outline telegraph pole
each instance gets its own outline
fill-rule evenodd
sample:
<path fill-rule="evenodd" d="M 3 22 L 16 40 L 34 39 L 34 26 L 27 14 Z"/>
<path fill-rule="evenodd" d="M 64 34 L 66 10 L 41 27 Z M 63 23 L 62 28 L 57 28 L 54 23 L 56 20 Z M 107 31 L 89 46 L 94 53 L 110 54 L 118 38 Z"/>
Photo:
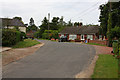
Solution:
<path fill-rule="evenodd" d="M 50 18 L 50 13 L 48 13 L 48 35 L 50 40 L 49 31 L 49 26 L 50 28 L 49 24 Z"/>

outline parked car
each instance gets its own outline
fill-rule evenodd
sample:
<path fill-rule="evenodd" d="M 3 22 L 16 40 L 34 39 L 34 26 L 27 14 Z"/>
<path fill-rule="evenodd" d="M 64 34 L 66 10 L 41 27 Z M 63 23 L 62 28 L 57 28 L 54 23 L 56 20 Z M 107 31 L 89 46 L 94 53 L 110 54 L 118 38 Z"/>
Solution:
<path fill-rule="evenodd" d="M 61 42 L 67 42 L 68 41 L 66 36 L 61 36 L 63 37 L 60 37 L 58 41 Z"/>

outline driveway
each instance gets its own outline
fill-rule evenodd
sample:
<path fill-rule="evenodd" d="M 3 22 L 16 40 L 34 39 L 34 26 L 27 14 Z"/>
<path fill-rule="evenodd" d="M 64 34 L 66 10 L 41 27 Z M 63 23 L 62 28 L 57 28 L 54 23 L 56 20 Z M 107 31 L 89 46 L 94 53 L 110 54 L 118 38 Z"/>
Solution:
<path fill-rule="evenodd" d="M 3 78 L 74 78 L 76 74 L 77 74 L 86 68 L 90 63 L 95 55 L 95 50 L 93 46 L 77 43 L 72 43 L 60 42 L 56 42 L 44 40 L 38 40 L 45 43 L 46 44 L 35 52 L 35 53 L 17 61 L 9 64 L 3 67 Z"/>

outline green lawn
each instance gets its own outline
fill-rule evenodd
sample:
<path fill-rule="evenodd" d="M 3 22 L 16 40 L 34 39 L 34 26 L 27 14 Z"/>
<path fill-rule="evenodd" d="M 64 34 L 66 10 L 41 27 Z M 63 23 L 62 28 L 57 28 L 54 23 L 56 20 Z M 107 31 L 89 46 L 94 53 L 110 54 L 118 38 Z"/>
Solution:
<path fill-rule="evenodd" d="M 88 43 L 87 44 L 92 45 L 96 45 L 103 46 L 107 46 L 105 45 L 94 43 Z"/>
<path fill-rule="evenodd" d="M 22 48 L 29 47 L 33 46 L 37 44 L 39 44 L 41 43 L 35 40 L 30 39 L 26 39 L 23 41 L 21 41 L 17 43 L 17 44 L 12 47 L 13 48 Z"/>
<path fill-rule="evenodd" d="M 97 60 L 93 75 L 90 77 L 95 78 L 118 78 L 118 60 L 114 57 L 112 55 L 106 54 L 100 54 L 98 60 Z"/>

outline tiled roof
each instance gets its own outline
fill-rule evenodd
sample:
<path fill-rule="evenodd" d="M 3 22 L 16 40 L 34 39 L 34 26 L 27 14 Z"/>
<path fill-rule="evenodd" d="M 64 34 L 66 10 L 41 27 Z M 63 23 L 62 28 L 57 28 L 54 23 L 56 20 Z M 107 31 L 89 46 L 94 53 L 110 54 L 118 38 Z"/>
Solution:
<path fill-rule="evenodd" d="M 99 26 L 83 26 L 79 27 L 66 27 L 59 33 L 64 34 L 92 34 L 100 32 L 99 31 Z"/>
<path fill-rule="evenodd" d="M 22 27 L 26 27 L 24 23 L 18 19 L 14 19 L 4 18 L 0 18 L 2 21 L 2 25 L 3 27 L 8 26 L 15 26 Z"/>

